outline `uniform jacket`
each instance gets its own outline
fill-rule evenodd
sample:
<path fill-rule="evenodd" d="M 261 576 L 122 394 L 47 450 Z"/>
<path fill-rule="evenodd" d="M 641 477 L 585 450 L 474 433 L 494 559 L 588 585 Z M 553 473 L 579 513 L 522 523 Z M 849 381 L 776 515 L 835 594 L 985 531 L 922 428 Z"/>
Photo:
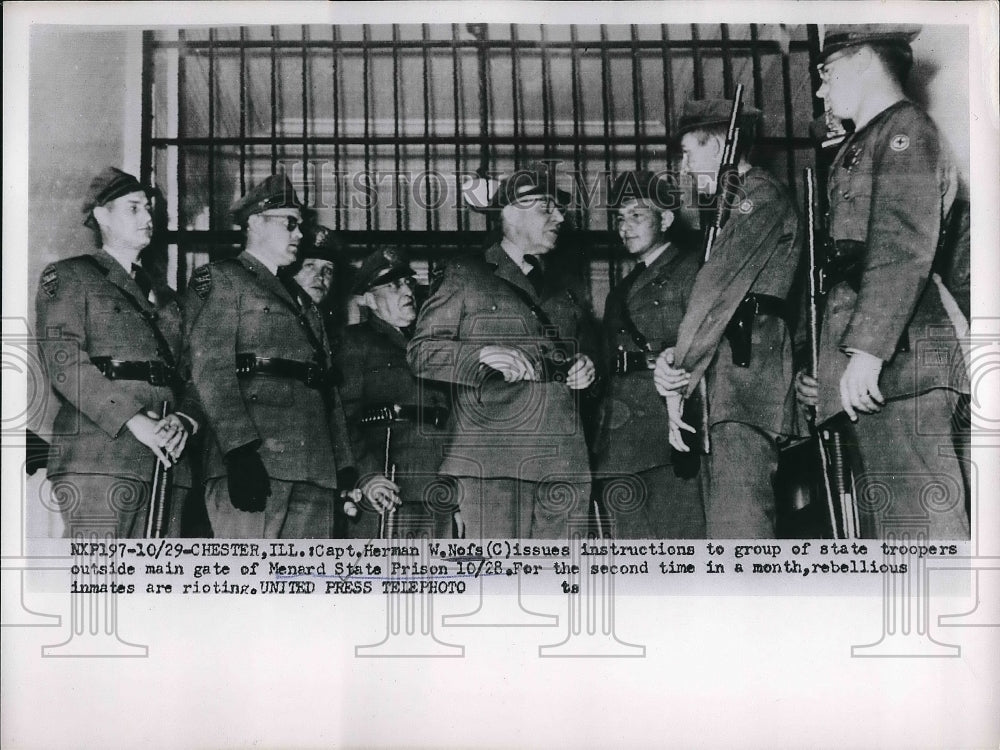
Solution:
<path fill-rule="evenodd" d="M 191 387 L 206 413 L 211 434 L 207 441 L 206 478 L 225 476 L 224 455 L 234 449 L 256 441 L 269 477 L 286 481 L 299 481 L 334 488 L 338 470 L 353 465 L 339 394 L 331 384 L 326 400 L 322 392 L 295 379 L 264 374 L 238 379 L 236 372 L 236 354 L 247 354 L 330 366 L 330 348 L 319 311 L 311 303 L 304 311 L 305 321 L 322 347 L 318 353 L 298 318 L 298 306 L 276 276 L 246 251 L 234 259 L 215 262 L 196 270 L 188 290 L 185 312 L 186 361 L 190 370 Z"/>
<path fill-rule="evenodd" d="M 668 440 L 668 422 L 665 404 L 655 389 L 652 370 L 640 370 L 621 376 L 613 375 L 613 360 L 620 347 L 629 352 L 641 352 L 622 320 L 625 307 L 635 326 L 657 353 L 676 344 L 677 332 L 689 300 L 689 294 L 699 267 L 697 254 L 682 251 L 675 245 L 669 245 L 634 281 L 624 298 L 621 283 L 607 297 L 603 322 L 605 371 L 609 372 L 607 390 L 602 407 L 602 427 L 596 451 L 597 466 L 601 471 L 632 473 L 672 463 Z"/>
<path fill-rule="evenodd" d="M 341 395 L 357 469 L 361 475 L 385 472 L 386 425 L 360 425 L 359 421 L 366 408 L 392 404 L 448 408 L 448 388 L 442 384 L 418 379 L 411 371 L 406 359 L 407 340 L 400 331 L 373 314 L 368 320 L 344 329 L 338 360 L 343 379 Z M 408 421 L 396 421 L 391 424 L 390 461 L 395 465 L 402 482 L 406 476 L 425 478 L 436 475 L 443 458 L 447 425 L 436 427 Z M 402 486 L 403 500 L 418 501 L 422 498 L 409 496 Z"/>
<path fill-rule="evenodd" d="M 957 172 L 930 117 L 912 103 L 904 100 L 887 108 L 845 142 L 832 165 L 828 185 L 831 239 L 864 243 L 864 256 L 860 287 L 857 293 L 846 283 L 837 284 L 828 294 L 821 332 L 819 380 L 821 420 L 840 411 L 839 381 L 848 361 L 844 349 L 860 349 L 885 361 L 878 386 L 886 398 L 908 397 L 939 387 L 968 393 L 969 386 L 965 364 L 961 357 L 954 328 L 942 303 L 942 287 L 930 277 L 942 222 L 957 193 Z M 896 352 L 904 331 L 909 343 L 909 352 Z M 968 278 L 968 268 L 953 271 L 953 277 Z"/>
<path fill-rule="evenodd" d="M 534 481 L 558 477 L 589 478 L 587 450 L 580 417 L 581 392 L 569 389 L 564 383 L 536 381 L 509 383 L 478 362 L 479 351 L 488 344 L 520 348 L 539 371 L 544 355 L 555 356 L 562 340 L 566 349 L 577 351 L 587 316 L 575 296 L 564 287 L 547 279 L 548 287 L 537 296 L 527 278 L 497 243 L 480 254 L 454 260 L 446 269 L 439 284 L 423 306 L 406 353 L 412 369 L 419 377 L 451 383 L 455 399 L 452 429 L 440 474 L 460 476 L 502 477 Z M 546 327 L 511 285 L 515 285 L 546 313 L 552 325 Z"/>
<path fill-rule="evenodd" d="M 106 357 L 123 361 L 165 361 L 154 333 L 125 295 L 158 317 L 155 322 L 169 345 L 175 361 L 180 358 L 181 314 L 176 295 L 166 287 L 156 289 L 157 304 L 151 303 L 119 262 L 102 249 L 88 255 L 77 256 L 51 264 L 43 272 L 36 302 L 40 354 L 59 405 L 53 428 L 53 452 L 47 469 L 50 477 L 65 473 L 99 474 L 151 480 L 155 462 L 152 452 L 132 435 L 124 424 L 138 412 L 159 411 L 162 401 L 169 400 L 172 410 L 183 412 L 203 425 L 198 406 L 169 386 L 155 386 L 143 381 L 107 379 L 93 363 L 92 358 Z M 173 482 L 179 486 L 190 486 L 189 460 L 184 456 L 173 473 Z"/>
<path fill-rule="evenodd" d="M 690 293 L 691 302 L 679 329 L 675 361 L 692 374 L 688 395 L 692 394 L 699 380 L 707 374 L 710 422 L 737 421 L 774 433 L 789 433 L 794 414 L 792 343 L 787 323 L 775 315 L 757 315 L 754 321 L 750 367 L 735 367 L 725 329 L 741 301 L 749 291 L 786 300 L 800 265 L 801 253 L 798 216 L 785 188 L 764 169 L 753 167 L 741 177 L 742 199 L 718 235 L 709 261 L 703 266 Z"/>

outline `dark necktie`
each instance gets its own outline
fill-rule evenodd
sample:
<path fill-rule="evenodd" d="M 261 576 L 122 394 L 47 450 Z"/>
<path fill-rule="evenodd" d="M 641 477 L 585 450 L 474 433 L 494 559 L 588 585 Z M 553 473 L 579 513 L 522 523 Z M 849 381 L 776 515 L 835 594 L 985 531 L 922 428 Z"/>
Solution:
<path fill-rule="evenodd" d="M 309 306 L 304 303 L 303 297 L 304 292 L 294 279 L 287 277 L 283 275 L 279 275 L 278 278 L 288 293 L 300 308 L 305 308 Z"/>
<path fill-rule="evenodd" d="M 620 286 L 623 300 L 626 299 L 632 286 L 633 286 L 638 277 L 646 267 L 646 265 L 643 261 L 639 261 L 635 265 L 632 270 L 628 273 L 620 283 Z"/>
<path fill-rule="evenodd" d="M 150 276 L 141 265 L 133 263 L 131 267 L 133 278 L 142 292 L 145 299 L 149 301 L 152 288 L 152 280 Z"/>
<path fill-rule="evenodd" d="M 536 295 L 540 295 L 542 290 L 543 282 L 543 272 L 540 260 L 535 256 L 527 253 L 524 257 L 524 261 L 531 266 L 531 270 L 526 275 L 529 282 L 535 290 Z"/>

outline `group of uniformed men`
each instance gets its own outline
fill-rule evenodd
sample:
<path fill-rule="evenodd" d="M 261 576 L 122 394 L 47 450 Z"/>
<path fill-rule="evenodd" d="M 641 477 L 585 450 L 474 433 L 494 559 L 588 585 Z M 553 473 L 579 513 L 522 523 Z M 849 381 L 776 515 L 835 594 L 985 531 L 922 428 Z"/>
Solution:
<path fill-rule="evenodd" d="M 73 434 L 57 442 L 48 469 L 71 535 L 111 520 L 118 536 L 141 536 L 149 505 L 151 460 L 172 468 L 173 488 L 166 535 L 179 535 L 188 489 L 200 480 L 212 532 L 218 537 L 281 538 L 402 535 L 555 538 L 593 530 L 592 498 L 603 534 L 642 538 L 763 538 L 775 536 L 774 478 L 781 440 L 803 434 L 799 409 L 815 408 L 817 422 L 844 412 L 861 471 L 886 479 L 888 498 L 860 507 L 862 536 L 881 537 L 901 519 L 923 518 L 933 537 L 967 538 L 969 527 L 958 458 L 939 448 L 950 433 L 956 396 L 969 391 L 962 366 L 921 367 L 917 344 L 928 336 L 955 353 L 961 310 L 934 267 L 941 224 L 955 195 L 955 171 L 932 121 L 902 94 L 917 28 L 867 25 L 827 28 L 819 93 L 834 115 L 855 124 L 831 169 L 828 189 L 831 244 L 818 374 L 794 373 L 791 292 L 802 274 L 803 227 L 786 187 L 746 159 L 759 111 L 742 108 L 743 147 L 737 154 L 739 197 L 707 260 L 674 238 L 681 195 L 674 180 L 647 172 L 619 174 L 609 193 L 619 236 L 635 265 L 608 295 L 600 335 L 594 336 L 582 297 L 544 261 L 556 246 L 567 198 L 547 171 L 522 171 L 503 181 L 484 204 L 500 229 L 497 243 L 447 263 L 418 313 L 413 270 L 396 252 L 379 250 L 363 261 L 352 289 L 368 318 L 337 333 L 323 311 L 338 260 L 332 231 L 308 226 L 290 182 L 272 175 L 237 202 L 232 214 L 246 235 L 242 253 L 195 270 L 183 301 L 141 266 L 140 254 L 152 240 L 151 188 L 109 167 L 94 180 L 84 210 L 99 249 L 52 264 L 43 273 L 36 302 L 43 360 L 61 405 L 54 434 Z M 685 171 L 702 194 L 714 195 L 732 102 L 688 101 L 676 135 Z M 699 392 L 708 406 L 709 455 L 691 454 L 685 404 Z M 959 490 L 948 502 L 926 500 L 928 482 L 943 477 Z"/>

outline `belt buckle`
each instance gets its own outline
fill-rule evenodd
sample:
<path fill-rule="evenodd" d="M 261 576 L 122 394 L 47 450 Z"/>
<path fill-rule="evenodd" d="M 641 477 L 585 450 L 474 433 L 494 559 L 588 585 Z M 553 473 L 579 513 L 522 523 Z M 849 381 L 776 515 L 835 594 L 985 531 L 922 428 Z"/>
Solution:
<path fill-rule="evenodd" d="M 615 354 L 614 363 L 614 371 L 617 376 L 625 375 L 628 371 L 628 364 L 627 353 L 623 348 L 619 347 Z"/>
<path fill-rule="evenodd" d="M 236 354 L 236 370 L 237 376 L 249 376 L 254 374 L 257 366 L 255 354 Z"/>
<path fill-rule="evenodd" d="M 148 370 L 148 381 L 150 385 L 157 386 L 165 386 L 168 384 L 167 369 L 164 363 L 159 361 L 150 361 L 146 363 Z"/>
<path fill-rule="evenodd" d="M 319 366 L 311 364 L 307 366 L 306 374 L 304 382 L 307 387 L 318 389 L 322 387 L 325 381 L 325 371 L 321 368 Z"/>

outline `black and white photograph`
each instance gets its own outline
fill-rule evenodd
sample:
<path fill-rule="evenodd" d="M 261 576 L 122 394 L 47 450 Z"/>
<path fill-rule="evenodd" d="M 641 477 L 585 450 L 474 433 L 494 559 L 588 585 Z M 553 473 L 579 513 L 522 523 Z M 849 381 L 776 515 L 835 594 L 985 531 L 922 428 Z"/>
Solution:
<path fill-rule="evenodd" d="M 997 3 L 5 3 L 3 621 L 4 747 L 995 747 L 1000 615 L 996 417 L 1000 314 L 996 302 L 998 132 Z"/>

